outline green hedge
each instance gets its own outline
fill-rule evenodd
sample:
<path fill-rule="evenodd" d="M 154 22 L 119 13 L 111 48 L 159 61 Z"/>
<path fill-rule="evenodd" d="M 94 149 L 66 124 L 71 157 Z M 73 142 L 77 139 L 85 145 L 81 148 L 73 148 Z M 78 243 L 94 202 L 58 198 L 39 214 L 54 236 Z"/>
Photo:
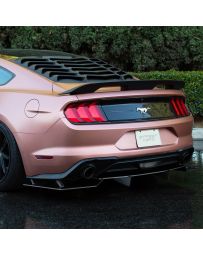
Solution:
<path fill-rule="evenodd" d="M 203 71 L 187 71 L 183 72 L 177 71 L 156 71 L 154 72 L 148 72 L 130 73 L 132 74 L 140 79 L 166 79 L 179 80 L 183 80 L 185 83 L 185 88 L 184 90 L 186 94 L 187 98 L 187 103 L 192 112 L 195 117 L 203 117 Z"/>
<path fill-rule="evenodd" d="M 127 71 L 134 71 L 169 70 L 169 69 L 182 70 L 201 70 L 203 67 L 203 27 L 114 27 L 36 27 L 28 27 L 0 27 L 0 48 L 26 48 L 59 50 L 101 58 Z"/>

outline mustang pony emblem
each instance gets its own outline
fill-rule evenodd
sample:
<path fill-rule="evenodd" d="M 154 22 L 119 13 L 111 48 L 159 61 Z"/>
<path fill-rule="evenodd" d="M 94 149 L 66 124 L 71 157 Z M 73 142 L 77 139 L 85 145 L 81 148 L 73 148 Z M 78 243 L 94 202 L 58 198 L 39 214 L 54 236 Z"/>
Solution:
<path fill-rule="evenodd" d="M 149 107 L 145 108 L 137 108 L 136 110 L 141 112 L 141 114 L 146 113 L 147 113 L 147 111 L 151 108 Z"/>

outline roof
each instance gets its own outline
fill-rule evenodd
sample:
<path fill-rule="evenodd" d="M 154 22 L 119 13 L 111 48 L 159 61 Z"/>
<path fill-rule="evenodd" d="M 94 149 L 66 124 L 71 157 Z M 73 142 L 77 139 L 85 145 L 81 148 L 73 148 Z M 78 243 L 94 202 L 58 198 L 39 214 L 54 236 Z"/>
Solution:
<path fill-rule="evenodd" d="M 0 50 L 0 54 L 8 55 L 17 57 L 10 60 L 37 73 L 53 81 L 65 83 L 82 82 L 109 81 L 119 80 L 120 81 L 131 80 L 134 78 L 125 72 L 113 66 L 102 60 L 95 58 L 90 58 L 68 53 L 55 51 L 41 50 L 6 49 Z"/>

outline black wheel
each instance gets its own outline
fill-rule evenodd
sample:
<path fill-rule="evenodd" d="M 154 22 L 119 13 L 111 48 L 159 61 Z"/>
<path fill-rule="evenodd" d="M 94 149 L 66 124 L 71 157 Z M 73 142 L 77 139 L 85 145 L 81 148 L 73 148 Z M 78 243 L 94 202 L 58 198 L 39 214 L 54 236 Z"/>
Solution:
<path fill-rule="evenodd" d="M 0 191 L 8 191 L 15 190 L 21 187 L 22 184 L 25 177 L 24 172 L 24 170 L 20 153 L 14 137 L 11 132 L 4 124 L 0 123 Z"/>

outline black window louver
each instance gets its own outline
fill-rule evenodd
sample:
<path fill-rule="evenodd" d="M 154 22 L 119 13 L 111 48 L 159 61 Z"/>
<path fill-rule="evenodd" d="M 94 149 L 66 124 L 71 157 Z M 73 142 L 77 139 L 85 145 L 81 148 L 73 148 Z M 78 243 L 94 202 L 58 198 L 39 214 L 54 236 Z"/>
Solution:
<path fill-rule="evenodd" d="M 51 80 L 57 82 L 62 82 L 66 83 L 71 82 L 85 82 L 92 81 L 125 80 L 133 79 L 133 77 L 125 72 L 105 62 L 105 61 L 94 58 L 78 57 L 71 56 L 65 57 L 41 56 L 43 57 L 24 57 L 14 60 L 14 62 L 35 72 L 41 75 L 46 77 Z"/>

